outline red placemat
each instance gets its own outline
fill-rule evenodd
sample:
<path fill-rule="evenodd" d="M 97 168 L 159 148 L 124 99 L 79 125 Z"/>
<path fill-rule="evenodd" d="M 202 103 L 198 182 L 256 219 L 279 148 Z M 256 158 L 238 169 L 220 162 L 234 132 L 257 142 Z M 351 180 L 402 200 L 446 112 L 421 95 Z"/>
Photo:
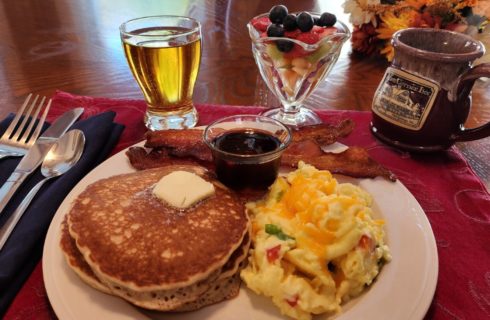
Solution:
<path fill-rule="evenodd" d="M 319 111 L 321 118 L 327 122 L 334 122 L 347 117 L 355 120 L 356 128 L 350 136 L 342 140 L 345 144 L 362 146 L 366 148 L 371 156 L 394 172 L 415 197 L 423 208 L 432 226 L 436 239 L 439 258 L 439 276 L 435 297 L 425 319 L 490 319 L 490 252 L 488 248 L 490 236 L 490 195 L 456 147 L 447 151 L 430 155 L 413 155 L 395 150 L 376 141 L 369 132 L 370 113 L 351 111 Z M 114 153 L 123 149 L 141 140 L 146 130 L 142 122 L 145 103 L 137 100 L 119 100 L 76 96 L 58 91 L 53 98 L 50 117 L 55 118 L 67 109 L 81 106 L 85 108 L 84 118 L 110 109 L 117 113 L 115 121 L 124 124 L 126 128 Z M 5 315 L 5 319 L 54 319 L 55 315 L 51 308 L 44 287 L 40 262 Z M 257 113 L 264 109 L 257 107 L 198 105 L 201 125 L 224 116 L 241 113 Z"/>

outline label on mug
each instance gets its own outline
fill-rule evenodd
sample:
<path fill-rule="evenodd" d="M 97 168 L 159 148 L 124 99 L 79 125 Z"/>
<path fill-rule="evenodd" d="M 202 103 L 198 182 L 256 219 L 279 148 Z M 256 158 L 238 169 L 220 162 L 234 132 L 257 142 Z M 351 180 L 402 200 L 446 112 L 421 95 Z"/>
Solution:
<path fill-rule="evenodd" d="M 440 89 L 439 84 L 393 67 L 389 67 L 385 73 L 385 75 L 376 92 L 372 107 L 372 111 L 385 120 L 398 126 L 412 130 L 420 130 L 422 127 L 434 103 Z"/>

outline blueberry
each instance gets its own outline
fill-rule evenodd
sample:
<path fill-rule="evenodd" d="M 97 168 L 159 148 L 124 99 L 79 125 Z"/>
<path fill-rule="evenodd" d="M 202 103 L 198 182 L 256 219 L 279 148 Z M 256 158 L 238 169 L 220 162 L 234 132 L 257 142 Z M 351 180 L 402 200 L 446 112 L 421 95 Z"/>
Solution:
<path fill-rule="evenodd" d="M 287 52 L 291 51 L 294 45 L 294 43 L 290 41 L 286 40 L 277 40 L 276 43 L 276 45 L 279 51 L 283 52 Z"/>
<path fill-rule="evenodd" d="M 313 27 L 314 23 L 313 17 L 308 13 L 307 12 L 303 12 L 298 15 L 296 20 L 298 27 L 302 32 L 306 32 L 310 31 Z"/>
<path fill-rule="evenodd" d="M 272 7 L 269 13 L 269 20 L 273 23 L 282 24 L 284 19 L 288 14 L 288 10 L 286 6 L 282 5 L 277 5 L 273 7 Z"/>
<path fill-rule="evenodd" d="M 268 26 L 267 31 L 267 36 L 270 37 L 280 37 L 284 36 L 284 30 L 282 26 L 277 24 L 272 24 Z"/>
<path fill-rule="evenodd" d="M 296 15 L 292 14 L 289 14 L 284 18 L 283 23 L 284 29 L 287 31 L 291 31 L 296 29 L 297 27 L 296 19 Z"/>
<path fill-rule="evenodd" d="M 318 22 L 318 24 L 319 26 L 330 27 L 334 25 L 337 21 L 336 16 L 333 14 L 326 12 L 322 14 Z"/>

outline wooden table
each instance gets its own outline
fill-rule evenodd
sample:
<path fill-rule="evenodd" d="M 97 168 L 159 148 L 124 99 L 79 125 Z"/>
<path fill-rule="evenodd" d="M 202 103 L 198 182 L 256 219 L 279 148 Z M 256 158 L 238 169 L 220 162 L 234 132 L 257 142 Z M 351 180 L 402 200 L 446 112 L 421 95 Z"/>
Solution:
<path fill-rule="evenodd" d="M 252 56 L 250 40 L 245 25 L 251 17 L 269 10 L 276 1 L 266 0 L 208 0 L 175 1 L 171 0 L 137 1 L 127 1 L 25 0 L 0 2 L 0 56 L 2 60 L 0 67 L 0 119 L 17 109 L 29 92 L 51 96 L 56 89 L 82 95 L 143 99 L 142 95 L 128 68 L 120 42 L 118 26 L 125 20 L 146 15 L 171 14 L 191 16 L 201 21 L 203 33 L 203 51 L 201 67 L 194 94 L 196 103 L 278 106 L 278 102 L 267 89 L 260 76 Z M 372 98 L 388 64 L 383 60 L 361 57 L 352 54 L 350 44 L 345 44 L 339 60 L 329 76 L 306 102 L 309 107 L 328 109 L 370 110 Z M 474 170 L 488 188 L 490 188 L 490 137 L 479 141 L 458 144 Z M 472 127 L 490 120 L 490 109 L 485 107 L 485 101 L 490 101 L 490 91 L 485 82 L 478 82 L 474 89 L 473 109 L 466 125 Z M 335 13 L 339 19 L 347 22 L 348 18 L 341 7 L 342 0 L 305 1 L 284 0 L 290 11 L 329 11 Z"/>

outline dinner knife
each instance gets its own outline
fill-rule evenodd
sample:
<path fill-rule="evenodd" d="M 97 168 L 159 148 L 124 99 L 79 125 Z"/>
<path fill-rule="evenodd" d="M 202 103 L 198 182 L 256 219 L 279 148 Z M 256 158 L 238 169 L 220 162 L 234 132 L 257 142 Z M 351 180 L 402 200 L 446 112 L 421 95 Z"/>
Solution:
<path fill-rule="evenodd" d="M 64 134 L 79 117 L 83 113 L 84 109 L 82 108 L 76 108 L 66 112 L 57 119 L 53 123 L 37 140 L 33 146 L 29 149 L 28 153 L 24 156 L 11 175 L 0 189 L 0 217 L 3 212 L 3 210 L 11 198 L 22 183 L 30 174 L 36 170 L 41 163 L 53 144 Z"/>

